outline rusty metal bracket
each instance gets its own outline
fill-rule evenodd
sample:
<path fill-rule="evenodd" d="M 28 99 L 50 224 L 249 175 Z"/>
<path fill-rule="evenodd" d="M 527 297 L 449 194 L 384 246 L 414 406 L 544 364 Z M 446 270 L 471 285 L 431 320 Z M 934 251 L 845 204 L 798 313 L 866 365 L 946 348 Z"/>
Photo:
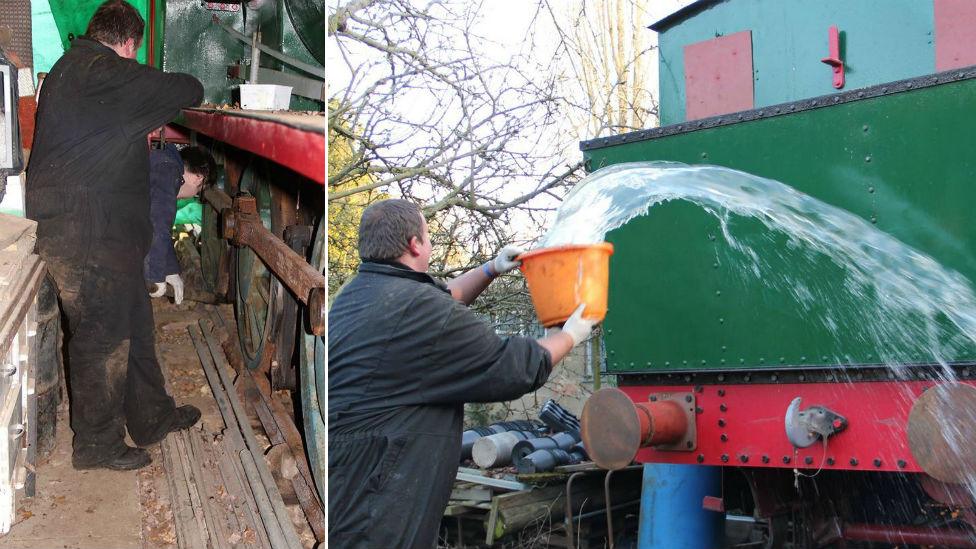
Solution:
<path fill-rule="evenodd" d="M 258 214 L 256 201 L 253 196 L 244 194 L 234 197 L 231 208 L 226 208 L 221 211 L 221 224 L 222 236 L 237 247 L 250 247 L 284 285 L 303 303 L 309 307 L 312 333 L 316 335 L 324 335 L 325 299 L 325 277 L 313 267 L 301 256 L 264 226 Z"/>

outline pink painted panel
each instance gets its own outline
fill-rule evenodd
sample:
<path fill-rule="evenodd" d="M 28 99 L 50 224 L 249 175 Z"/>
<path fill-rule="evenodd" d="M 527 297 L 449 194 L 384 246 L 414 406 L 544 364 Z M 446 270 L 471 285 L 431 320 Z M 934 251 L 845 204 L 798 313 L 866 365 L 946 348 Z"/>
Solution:
<path fill-rule="evenodd" d="M 688 45 L 684 49 L 685 90 L 686 98 L 686 120 L 692 120 L 754 108 L 754 93 L 753 64 L 751 42 L 751 31 L 743 31 L 737 33 Z"/>
<path fill-rule="evenodd" d="M 935 0 L 934 4 L 935 24 L 935 39 L 936 71 L 942 71 L 976 64 L 976 2 L 969 0 Z"/>

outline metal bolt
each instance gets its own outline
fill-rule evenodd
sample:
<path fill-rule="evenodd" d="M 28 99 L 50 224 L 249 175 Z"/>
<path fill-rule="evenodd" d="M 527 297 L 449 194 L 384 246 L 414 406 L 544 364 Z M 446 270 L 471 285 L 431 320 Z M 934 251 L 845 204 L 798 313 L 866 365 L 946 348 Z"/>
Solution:
<path fill-rule="evenodd" d="M 696 459 L 698 463 L 702 463 L 704 461 L 705 457 L 703 454 L 698 454 Z"/>
<path fill-rule="evenodd" d="M 881 467 L 882 463 L 882 460 L 879 458 L 875 458 L 873 461 L 874 466 L 877 467 Z"/>
<path fill-rule="evenodd" d="M 776 381 L 778 380 L 778 376 L 776 374 L 772 374 L 774 375 L 771 375 L 771 381 L 775 382 Z"/>
<path fill-rule="evenodd" d="M 742 463 L 747 463 L 749 459 L 750 458 L 746 455 L 741 455 L 740 458 L 739 458 Z"/>
<path fill-rule="evenodd" d="M 866 156 L 865 159 L 864 159 L 866 163 L 870 163 L 872 161 L 872 157 L 870 155 Z"/>
<path fill-rule="evenodd" d="M 770 459 L 768 455 L 763 455 L 761 458 L 762 463 L 766 464 L 770 462 Z"/>
<path fill-rule="evenodd" d="M 657 400 L 657 396 L 653 395 L 652 394 L 649 398 L 651 402 L 656 402 Z"/>
<path fill-rule="evenodd" d="M 722 382 L 725 380 L 725 376 L 722 374 L 720 374 L 717 378 L 718 381 Z M 724 392 L 720 390 L 719 392 L 719 396 L 721 396 L 725 393 Z"/>
<path fill-rule="evenodd" d="M 907 466 L 907 462 L 905 460 L 901 459 L 900 458 L 897 462 L 898 467 L 900 468 L 904 468 Z"/>
<path fill-rule="evenodd" d="M 831 466 L 832 466 L 836 463 L 835 462 L 834 458 L 830 457 L 828 459 L 827 457 L 826 463 Z"/>
<path fill-rule="evenodd" d="M 719 408 L 723 412 L 727 411 L 727 407 L 725 404 L 721 404 Z"/>
<path fill-rule="evenodd" d="M 877 222 L 877 217 L 872 215 L 870 219 L 870 220 L 872 224 L 876 224 Z"/>
<path fill-rule="evenodd" d="M 702 152 L 701 154 L 701 158 L 703 159 L 707 159 L 708 158 L 708 154 L 706 152 Z"/>
<path fill-rule="evenodd" d="M 788 456 L 784 455 L 782 459 L 783 463 L 785 464 L 789 464 L 791 460 L 792 459 Z"/>
<path fill-rule="evenodd" d="M 718 422 L 719 427 L 724 427 L 726 424 L 725 420 L 723 419 L 719 419 Z"/>
<path fill-rule="evenodd" d="M 690 403 L 693 401 L 693 397 L 690 395 L 686 395 L 685 397 L 685 401 L 689 403 Z"/>
<path fill-rule="evenodd" d="M 725 396 L 725 390 L 723 389 L 719 389 L 717 392 L 718 396 L 722 397 Z M 724 378 L 724 376 L 719 376 L 719 380 L 722 381 Z"/>
<path fill-rule="evenodd" d="M 703 359 L 700 361 L 703 366 L 707 364 L 706 360 L 704 359 Z"/>
<path fill-rule="evenodd" d="M 691 376 L 689 375 L 685 375 L 684 378 L 683 378 L 686 383 L 691 381 Z M 688 396 L 686 397 L 686 401 L 690 402 L 692 397 Z"/>
<path fill-rule="evenodd" d="M 696 407 L 696 412 L 697 414 L 701 414 L 704 412 L 703 408 L 699 406 L 700 407 Z"/>
<path fill-rule="evenodd" d="M 869 130 L 869 126 L 865 124 L 866 125 L 863 125 L 862 129 L 864 132 L 868 132 Z M 859 92 L 859 96 L 863 95 L 863 93 L 861 92 Z"/>
<path fill-rule="evenodd" d="M 721 292 L 720 290 L 716 290 L 715 295 L 717 296 L 721 296 Z"/>
<path fill-rule="evenodd" d="M 751 379 L 751 375 L 747 374 L 743 378 L 745 382 L 749 382 Z"/>
<path fill-rule="evenodd" d="M 869 186 L 868 188 L 868 192 L 873 194 L 875 192 L 875 188 L 873 186 Z"/>
<path fill-rule="evenodd" d="M 690 440 L 686 442 L 686 447 L 689 449 L 691 449 L 693 446 L 692 440 L 691 442 Z"/>
<path fill-rule="evenodd" d="M 724 318 L 719 316 L 718 321 L 720 324 L 724 324 Z M 724 348 L 723 349 L 724 351 Z"/>
<path fill-rule="evenodd" d="M 813 463 L 813 459 L 812 456 L 806 456 L 804 460 L 805 464 L 809 465 Z"/>
<path fill-rule="evenodd" d="M 728 438 L 728 437 L 725 433 L 721 434 L 720 439 L 723 442 L 727 442 Z"/>
<path fill-rule="evenodd" d="M 800 376 L 799 374 L 798 380 L 802 382 L 805 381 L 805 375 L 801 374 Z"/>
<path fill-rule="evenodd" d="M 855 457 L 851 457 L 853 458 L 850 458 L 849 462 L 851 466 L 856 466 L 858 465 L 858 461 Z"/>
<path fill-rule="evenodd" d="M 703 386 L 699 385 L 694 388 L 695 392 L 699 393 L 703 393 Z"/>

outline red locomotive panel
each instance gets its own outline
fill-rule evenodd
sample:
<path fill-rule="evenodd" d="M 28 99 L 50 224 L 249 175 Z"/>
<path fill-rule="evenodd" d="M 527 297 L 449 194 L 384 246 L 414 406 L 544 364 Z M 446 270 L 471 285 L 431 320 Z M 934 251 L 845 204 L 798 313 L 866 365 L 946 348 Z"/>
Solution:
<path fill-rule="evenodd" d="M 694 390 L 698 412 L 696 416 L 697 446 L 693 451 L 661 451 L 646 447 L 638 452 L 637 461 L 644 462 L 786 468 L 876 471 L 923 472 L 912 457 L 907 436 L 909 414 L 915 401 L 924 390 L 936 384 L 931 381 L 902 381 L 896 382 L 823 383 L 689 386 L 640 386 L 620 387 L 634 402 L 648 402 L 650 394 Z M 785 418 L 788 406 L 795 397 L 802 397 L 802 408 L 822 406 L 845 417 L 848 422 L 846 429 L 828 438 L 826 449 L 820 441 L 795 452 L 785 433 Z"/>

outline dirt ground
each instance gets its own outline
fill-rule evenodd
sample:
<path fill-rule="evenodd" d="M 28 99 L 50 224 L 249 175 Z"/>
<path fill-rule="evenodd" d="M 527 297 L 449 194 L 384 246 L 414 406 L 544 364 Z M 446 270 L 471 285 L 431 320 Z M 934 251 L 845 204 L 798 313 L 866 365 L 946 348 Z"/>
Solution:
<path fill-rule="evenodd" d="M 68 407 L 65 399 L 59 413 L 56 447 L 52 455 L 37 465 L 37 488 L 35 497 L 20 503 L 17 521 L 8 534 L 0 537 L 0 547 L 7 549 L 168 549 L 177 547 L 176 533 L 169 501 L 169 490 L 162 464 L 160 445 L 150 448 L 153 464 L 139 471 L 123 472 L 105 470 L 75 471 L 71 466 L 71 433 L 68 421 Z M 179 404 L 193 404 L 202 411 L 202 420 L 195 428 L 218 434 L 224 425 L 202 368 L 186 329 L 188 325 L 198 322 L 203 314 L 202 306 L 191 302 L 177 306 L 157 298 L 154 302 L 157 350 L 172 395 Z M 311 548 L 314 544 L 314 538 L 297 505 L 290 505 L 294 522 L 304 547 Z M 226 320 L 233 322 L 233 309 L 224 305 L 221 311 Z"/>

